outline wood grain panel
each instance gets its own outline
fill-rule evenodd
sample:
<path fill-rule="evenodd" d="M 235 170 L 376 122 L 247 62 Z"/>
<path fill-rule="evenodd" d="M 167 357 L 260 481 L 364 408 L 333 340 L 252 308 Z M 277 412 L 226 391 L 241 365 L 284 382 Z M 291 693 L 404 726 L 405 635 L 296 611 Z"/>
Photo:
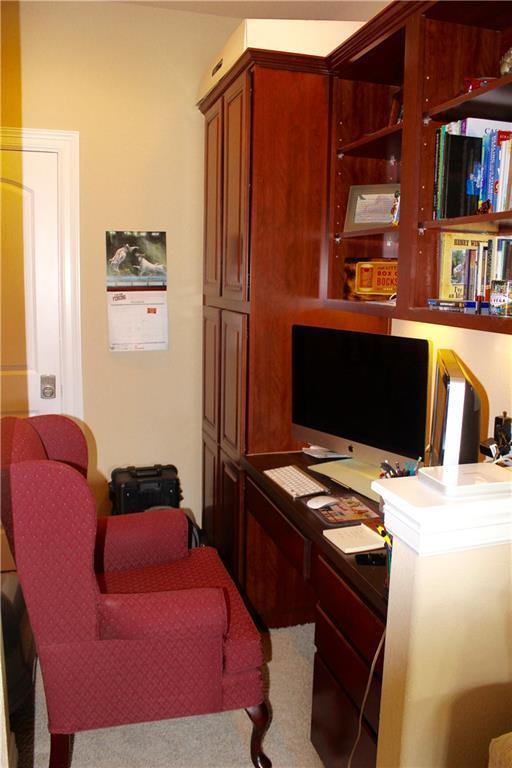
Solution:
<path fill-rule="evenodd" d="M 216 515 L 218 479 L 218 447 L 206 434 L 203 435 L 202 450 L 202 465 L 203 469 L 202 488 L 203 508 L 201 525 L 209 545 L 214 546 L 215 542 L 215 532 L 214 527 Z"/>
<path fill-rule="evenodd" d="M 219 377 L 220 355 L 220 310 L 214 307 L 206 306 L 203 309 L 203 428 L 215 442 L 219 440 Z"/>
<path fill-rule="evenodd" d="M 334 625 L 329 618 L 321 609 L 317 609 L 315 628 L 315 645 L 324 662 L 334 676 L 357 707 L 362 705 L 370 670 L 370 666 L 364 662 L 344 636 Z M 364 717 L 377 734 L 378 731 L 380 707 L 381 685 L 378 677 L 375 673 L 365 706 Z M 381 650 L 381 659 L 384 654 Z"/>
<path fill-rule="evenodd" d="M 384 625 L 367 607 L 363 601 L 357 596 L 321 556 L 312 561 L 312 580 L 321 607 L 333 620 L 343 633 L 353 644 L 367 661 L 371 663 L 384 630 Z"/>
<path fill-rule="evenodd" d="M 388 325 L 386 319 L 355 316 L 324 309 L 320 289 L 321 265 L 327 254 L 327 221 L 330 141 L 329 115 L 330 95 L 328 78 L 322 75 L 266 69 L 255 67 L 253 86 L 251 253 L 251 320 L 249 354 L 249 401 L 247 447 L 248 452 L 287 450 L 296 446 L 291 437 L 291 325 L 300 322 L 342 328 L 353 328 L 386 332 Z"/>
<path fill-rule="evenodd" d="M 311 740 L 321 758 L 325 768 L 340 768 L 346 765 L 358 732 L 358 711 L 338 684 L 317 653 L 315 656 L 311 729 Z M 351 764 L 353 768 L 375 768 L 376 762 L 377 743 L 375 735 L 363 720 L 362 734 Z"/>
<path fill-rule="evenodd" d="M 221 311 L 221 383 L 220 439 L 221 447 L 236 460 L 245 449 L 245 415 L 246 393 L 246 377 L 247 316 L 242 314 L 228 311 Z"/>
<path fill-rule="evenodd" d="M 205 115 L 205 210 L 204 233 L 204 271 L 203 278 L 205 294 L 218 296 L 220 292 L 221 257 L 222 191 L 222 143 L 223 139 L 222 122 L 222 101 L 218 100 Z"/>
<path fill-rule="evenodd" d="M 248 104 L 247 100 L 248 92 L 246 81 L 247 76 L 244 72 L 225 93 L 223 99 L 224 127 L 223 225 L 222 268 L 222 295 L 227 298 L 243 300 L 247 299 L 247 211 L 248 191 L 247 187 L 248 169 Z"/>
<path fill-rule="evenodd" d="M 219 460 L 219 496 L 216 508 L 215 527 L 215 545 L 224 563 L 234 579 L 238 582 L 238 539 L 240 508 L 239 479 L 239 469 L 227 455 L 220 451 Z"/>
<path fill-rule="evenodd" d="M 259 523 L 266 531 L 292 566 L 301 574 L 305 574 L 306 540 L 299 532 L 281 513 L 278 508 L 267 499 L 257 488 L 251 480 L 247 480 L 245 496 L 247 506 Z"/>
<path fill-rule="evenodd" d="M 492 30 L 458 24 L 436 21 L 429 19 L 426 22 L 424 80 L 425 84 L 423 104 L 424 110 L 430 109 L 437 104 L 458 95 L 464 91 L 463 78 L 469 76 L 477 77 L 483 73 L 490 76 L 499 76 L 500 34 Z"/>
<path fill-rule="evenodd" d="M 245 515 L 246 538 L 245 557 L 245 592 L 253 607 L 267 627 L 284 627 L 313 621 L 314 615 L 315 596 L 310 586 L 304 582 L 300 573 L 291 565 L 252 513 L 250 507 L 246 504 Z"/>

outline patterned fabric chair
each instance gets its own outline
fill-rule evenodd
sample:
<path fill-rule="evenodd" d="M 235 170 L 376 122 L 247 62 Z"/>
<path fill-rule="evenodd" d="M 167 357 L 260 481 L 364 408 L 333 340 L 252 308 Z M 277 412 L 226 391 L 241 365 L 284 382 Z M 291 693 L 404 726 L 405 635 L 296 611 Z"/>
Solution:
<path fill-rule="evenodd" d="M 28 437 L 29 420 L 23 420 L 23 450 L 10 451 L 9 490 L 16 561 L 40 659 L 48 710 L 51 739 L 50 768 L 67 768 L 70 760 L 72 734 L 82 730 L 244 708 L 252 719 L 251 758 L 256 768 L 269 768 L 272 764 L 262 751 L 262 739 L 269 722 L 260 669 L 263 662 L 259 635 L 216 551 L 208 547 L 187 550 L 187 522 L 182 510 L 163 509 L 112 518 L 98 526 L 93 496 L 83 475 L 84 466 L 74 454 L 74 467 L 40 456 L 33 460 L 27 454 L 46 449 L 41 428 Z"/>

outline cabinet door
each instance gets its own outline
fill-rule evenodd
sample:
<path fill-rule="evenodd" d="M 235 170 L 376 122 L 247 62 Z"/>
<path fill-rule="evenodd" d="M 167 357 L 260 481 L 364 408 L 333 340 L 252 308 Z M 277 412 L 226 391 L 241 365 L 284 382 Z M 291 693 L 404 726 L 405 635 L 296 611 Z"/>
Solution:
<path fill-rule="evenodd" d="M 213 307 L 204 306 L 203 311 L 203 429 L 216 443 L 219 438 L 219 397 L 220 335 L 220 310 Z"/>
<path fill-rule="evenodd" d="M 230 87 L 223 96 L 224 133 L 223 193 L 223 236 L 222 259 L 222 297 L 237 300 L 247 300 L 247 258 L 248 248 L 247 244 L 248 180 L 248 127 L 247 76 L 244 72 Z"/>
<path fill-rule="evenodd" d="M 311 729 L 311 740 L 320 757 L 325 768 L 339 768 L 346 765 L 358 733 L 358 710 L 348 698 L 320 657 L 318 652 L 315 656 Z M 376 736 L 363 720 L 360 739 L 352 760 L 352 768 L 375 768 L 376 763 L 377 741 Z"/>
<path fill-rule="evenodd" d="M 205 211 L 204 234 L 204 293 L 208 295 L 219 296 L 221 283 L 222 210 L 222 143 L 223 139 L 222 122 L 222 99 L 218 100 L 205 115 Z"/>
<path fill-rule="evenodd" d="M 240 471 L 238 467 L 227 455 L 220 451 L 219 460 L 219 489 L 218 502 L 216 508 L 214 527 L 215 532 L 214 537 L 215 546 L 228 570 L 236 581 L 238 581 L 238 536 L 240 512 Z"/>
<path fill-rule="evenodd" d="M 221 315 L 221 387 L 220 443 L 223 450 L 237 460 L 245 448 L 245 416 L 246 370 L 247 322 L 247 316 L 242 314 L 228 311 L 223 311 Z"/>
<path fill-rule="evenodd" d="M 302 536 L 283 516 L 279 511 L 259 490 L 250 479 L 246 479 L 245 500 L 245 592 L 253 607 L 268 627 L 284 627 L 313 621 L 314 615 L 315 596 L 311 587 L 303 578 L 303 567 L 305 542 Z"/>
<path fill-rule="evenodd" d="M 218 498 L 218 448 L 215 442 L 211 441 L 208 436 L 204 433 L 202 446 L 203 452 L 202 458 L 203 470 L 203 477 L 202 496 L 203 500 L 202 523 L 202 528 L 206 537 L 208 544 L 214 546 L 215 544 L 215 523 Z"/>

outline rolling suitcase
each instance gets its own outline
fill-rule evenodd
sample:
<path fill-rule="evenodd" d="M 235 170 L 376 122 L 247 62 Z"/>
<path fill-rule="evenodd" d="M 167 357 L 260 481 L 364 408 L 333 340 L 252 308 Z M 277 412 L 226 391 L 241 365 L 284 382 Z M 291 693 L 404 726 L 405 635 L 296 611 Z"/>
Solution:
<path fill-rule="evenodd" d="M 113 505 L 112 514 L 117 515 L 144 511 L 151 507 L 158 506 L 164 506 L 179 507 L 182 496 L 176 467 L 172 465 L 161 465 L 157 464 L 150 467 L 139 467 L 131 466 L 123 468 L 117 468 L 112 471 L 111 480 L 109 484 L 109 495 Z"/>

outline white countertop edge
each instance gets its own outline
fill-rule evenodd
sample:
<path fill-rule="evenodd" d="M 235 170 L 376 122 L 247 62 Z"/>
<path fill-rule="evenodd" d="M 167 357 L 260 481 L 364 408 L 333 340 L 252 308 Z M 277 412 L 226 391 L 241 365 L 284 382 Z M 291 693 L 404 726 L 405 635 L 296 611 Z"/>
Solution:
<path fill-rule="evenodd" d="M 389 482 L 375 481 L 371 486 L 384 500 L 385 527 L 390 533 L 399 538 L 421 555 L 442 553 L 512 542 L 512 497 L 506 496 L 455 499 L 445 497 L 433 491 L 424 494 L 424 485 L 414 487 L 415 478 L 400 478 L 396 481 Z M 419 490 L 420 496 L 415 492 Z M 414 481 L 406 483 L 402 481 Z"/>

